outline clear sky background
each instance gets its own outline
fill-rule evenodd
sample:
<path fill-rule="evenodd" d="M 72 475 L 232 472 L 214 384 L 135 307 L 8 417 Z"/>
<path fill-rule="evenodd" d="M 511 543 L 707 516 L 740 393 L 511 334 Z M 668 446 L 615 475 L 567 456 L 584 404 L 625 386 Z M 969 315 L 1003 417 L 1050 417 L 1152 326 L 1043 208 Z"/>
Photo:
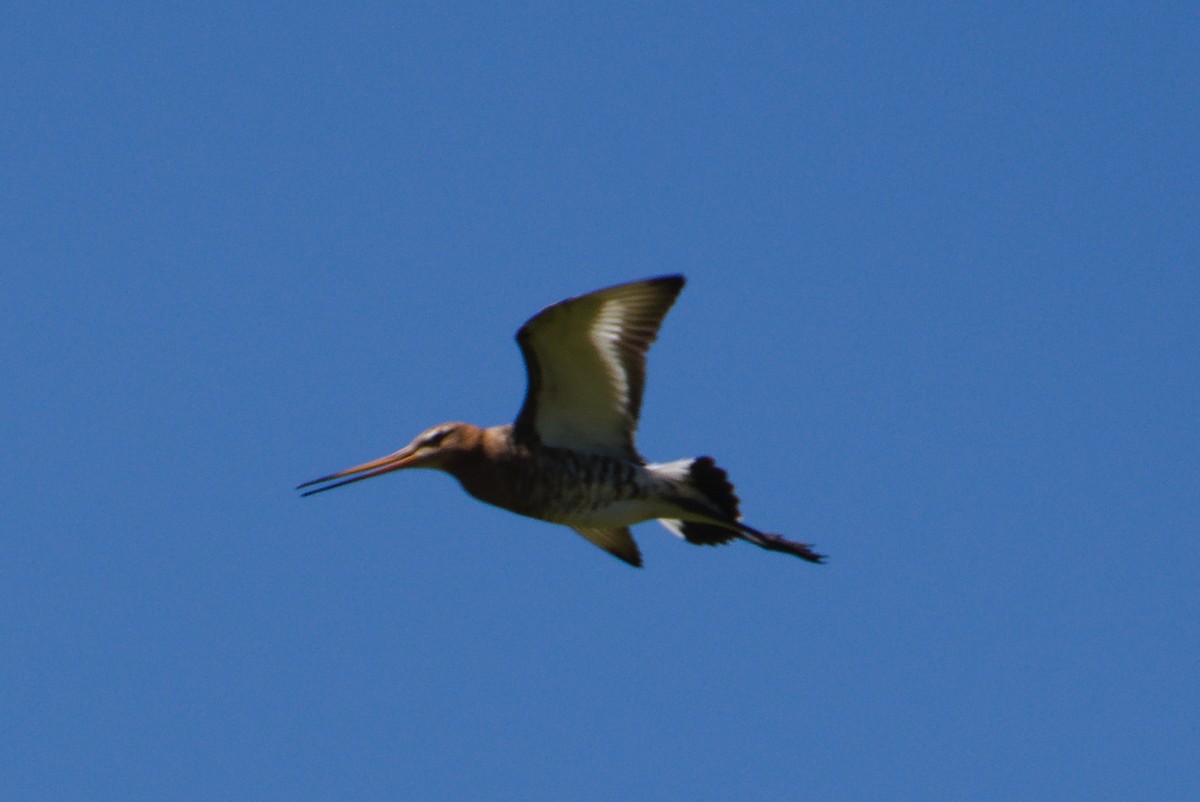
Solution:
<path fill-rule="evenodd" d="M 0 797 L 7 799 L 1191 799 L 1200 783 L 1200 321 L 1197 14 L 1194 4 L 1019 4 L 223 4 L 61 4 L 7 11 L 0 41 L 0 366 L 3 372 L 0 531 Z M 525 388 L 515 329 L 546 304 L 616 282 L 680 271 L 690 280 L 652 352 L 639 446 L 653 460 L 713 453 L 736 482 L 750 524 L 816 543 L 832 559 L 822 567 L 744 545 L 693 548 L 652 523 L 635 528 L 647 567 L 633 570 L 568 531 L 478 504 L 445 475 L 410 471 L 303 500 L 295 484 L 393 450 L 438 421 L 508 422 Z"/>

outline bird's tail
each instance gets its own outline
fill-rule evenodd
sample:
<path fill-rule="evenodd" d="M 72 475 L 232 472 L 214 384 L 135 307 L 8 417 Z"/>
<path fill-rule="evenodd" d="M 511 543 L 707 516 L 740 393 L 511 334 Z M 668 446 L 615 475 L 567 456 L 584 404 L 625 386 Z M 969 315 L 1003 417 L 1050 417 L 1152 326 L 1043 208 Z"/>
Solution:
<path fill-rule="evenodd" d="M 708 510 L 696 510 L 707 516 L 722 520 L 722 524 L 668 519 L 660 521 L 670 531 L 691 543 L 701 545 L 718 545 L 739 537 L 765 549 L 789 553 L 815 563 L 823 562 L 824 557 L 811 549 L 810 545 L 789 540 L 780 535 L 761 532 L 741 523 L 740 502 L 725 471 L 716 465 L 712 457 L 704 456 L 691 460 L 666 465 L 707 502 Z M 694 506 L 685 502 L 684 507 Z"/>

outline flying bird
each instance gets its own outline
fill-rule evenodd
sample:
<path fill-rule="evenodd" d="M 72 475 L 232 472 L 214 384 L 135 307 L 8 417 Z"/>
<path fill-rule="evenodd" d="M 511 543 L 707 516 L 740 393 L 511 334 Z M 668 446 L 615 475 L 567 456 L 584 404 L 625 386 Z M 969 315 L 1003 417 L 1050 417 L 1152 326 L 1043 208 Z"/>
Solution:
<path fill-rule="evenodd" d="M 448 472 L 475 498 L 518 514 L 567 526 L 591 542 L 633 566 L 641 566 L 642 557 L 628 527 L 655 518 L 672 533 L 696 545 L 717 545 L 740 539 L 769 550 L 791 554 L 817 564 L 825 559 L 808 545 L 752 528 L 741 521 L 739 501 L 725 472 L 709 456 L 649 464 L 635 448 L 635 434 L 644 390 L 646 353 L 685 282 L 684 276 L 671 275 L 618 285 L 552 304 L 525 323 L 515 335 L 526 365 L 529 386 L 515 423 L 485 428 L 459 422 L 443 423 L 420 434 L 407 446 L 389 455 L 300 485 L 306 496 L 405 468 L 428 468 Z"/>

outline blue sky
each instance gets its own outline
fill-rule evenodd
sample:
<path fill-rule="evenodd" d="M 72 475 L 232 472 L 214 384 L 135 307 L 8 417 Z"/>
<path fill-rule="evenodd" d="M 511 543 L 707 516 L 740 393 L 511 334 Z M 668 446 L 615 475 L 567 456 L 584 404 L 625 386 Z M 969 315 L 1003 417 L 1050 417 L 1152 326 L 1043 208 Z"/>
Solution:
<path fill-rule="evenodd" d="M 0 637 L 0 795 L 7 799 L 1015 799 L 1190 798 L 1200 780 L 1197 392 L 1200 388 L 1196 12 L 1185 4 L 589 4 L 213 4 L 187 9 L 155 3 L 14 9 L 0 34 L 0 260 L 4 267 L 0 354 L 5 376 Z M 679 271 L 690 279 L 652 354 L 639 446 L 653 460 L 713 453 L 737 484 L 748 523 L 816 543 L 832 559 L 821 568 L 744 545 L 692 548 L 652 524 L 636 528 L 647 567 L 635 571 L 564 530 L 480 505 L 442 474 L 406 472 L 302 501 L 295 484 L 392 450 L 443 419 L 498 424 L 514 416 L 525 385 L 514 330 L 547 303 L 621 281 Z"/>

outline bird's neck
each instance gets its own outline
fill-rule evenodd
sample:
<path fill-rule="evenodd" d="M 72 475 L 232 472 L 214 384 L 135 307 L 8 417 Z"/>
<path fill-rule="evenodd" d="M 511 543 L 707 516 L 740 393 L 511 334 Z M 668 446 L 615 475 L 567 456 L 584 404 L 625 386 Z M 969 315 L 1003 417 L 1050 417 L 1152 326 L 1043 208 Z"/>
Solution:
<path fill-rule="evenodd" d="M 528 447 L 513 440 L 511 424 L 483 429 L 475 427 L 460 449 L 442 466 L 444 470 L 454 476 L 468 493 L 480 500 L 516 512 L 525 513 L 521 499 L 528 495 L 526 491 L 531 475 L 535 470 L 533 453 Z"/>

